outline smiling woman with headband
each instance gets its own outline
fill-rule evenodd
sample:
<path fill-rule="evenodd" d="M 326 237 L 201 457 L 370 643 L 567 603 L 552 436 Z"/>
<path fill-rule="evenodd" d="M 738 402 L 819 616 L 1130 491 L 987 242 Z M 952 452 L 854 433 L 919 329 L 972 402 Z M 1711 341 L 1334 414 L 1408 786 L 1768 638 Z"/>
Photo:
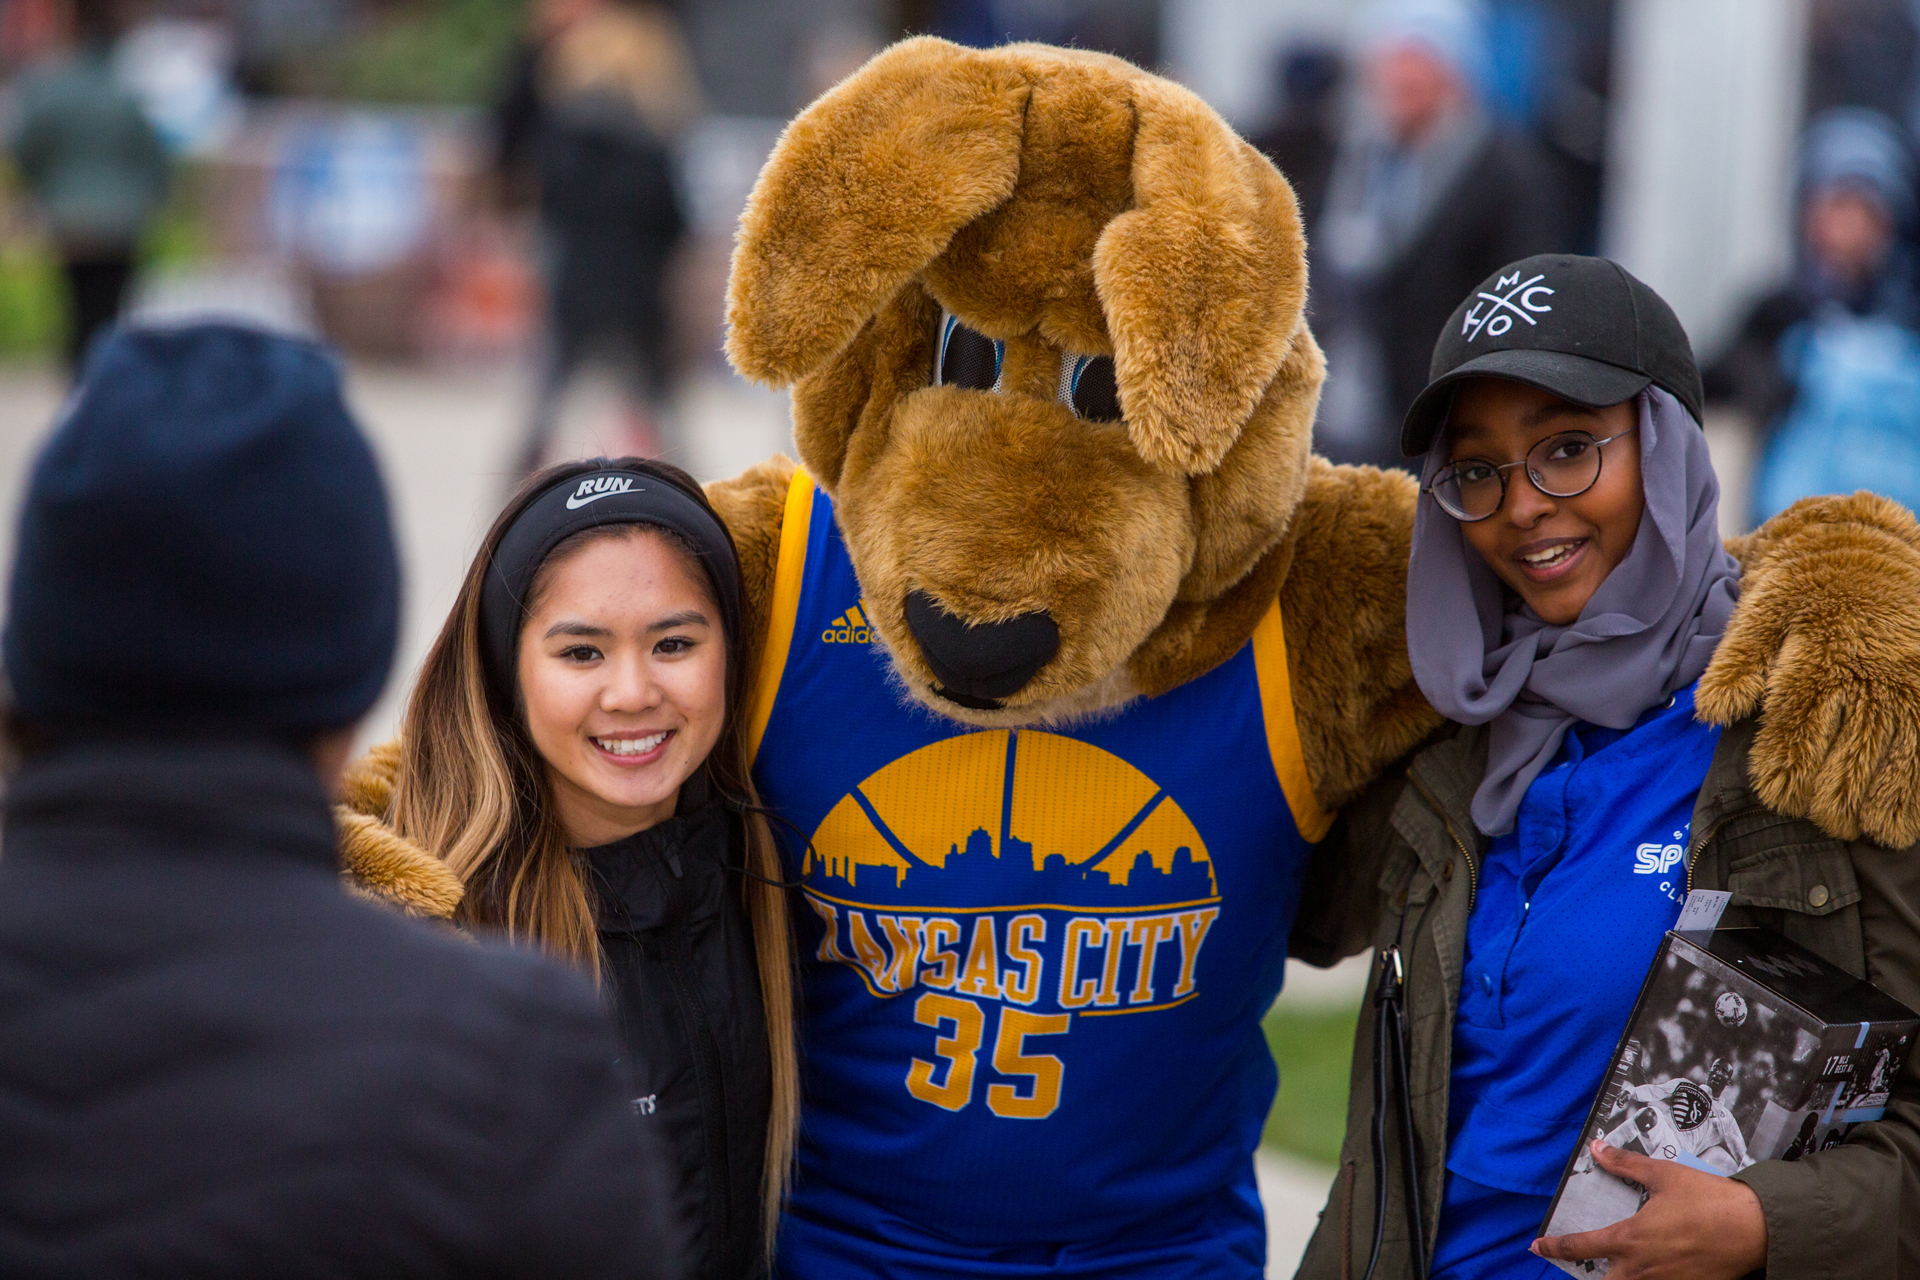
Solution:
<path fill-rule="evenodd" d="M 727 1279 L 765 1275 L 790 1160 L 797 1109 L 791 937 L 777 859 L 742 753 L 740 725 L 746 676 L 739 571 L 733 544 L 695 481 L 676 468 L 634 458 L 556 466 L 530 479 L 490 530 L 423 668 L 406 713 L 381 830 L 444 860 L 465 885 L 455 922 L 532 943 L 595 973 L 613 1003 L 637 1086 L 633 1111 L 678 1154 L 677 1211 L 695 1243 L 684 1274 Z"/>

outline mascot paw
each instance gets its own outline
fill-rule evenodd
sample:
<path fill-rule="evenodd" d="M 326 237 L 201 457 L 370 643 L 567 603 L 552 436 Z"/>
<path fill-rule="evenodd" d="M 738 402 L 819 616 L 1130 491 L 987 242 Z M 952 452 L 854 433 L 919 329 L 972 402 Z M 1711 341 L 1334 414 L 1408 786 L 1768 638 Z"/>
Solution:
<path fill-rule="evenodd" d="M 1782 813 L 1809 818 L 1831 835 L 1904 847 L 1920 839 L 1920 526 L 1904 508 L 1874 494 L 1803 500 L 1760 530 L 1741 549 L 1745 565 L 1740 605 L 1698 689 L 1700 718 L 1723 725 L 1765 711 L 1749 764 L 1760 799 Z"/>

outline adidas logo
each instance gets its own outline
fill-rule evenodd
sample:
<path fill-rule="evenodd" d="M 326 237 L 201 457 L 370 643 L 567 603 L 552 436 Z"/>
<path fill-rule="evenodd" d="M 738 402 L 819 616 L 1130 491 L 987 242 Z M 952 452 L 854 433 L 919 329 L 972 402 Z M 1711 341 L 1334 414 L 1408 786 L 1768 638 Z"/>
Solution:
<path fill-rule="evenodd" d="M 822 640 L 827 643 L 847 643 L 865 645 L 871 643 L 871 629 L 857 604 L 830 625 L 822 634 Z"/>

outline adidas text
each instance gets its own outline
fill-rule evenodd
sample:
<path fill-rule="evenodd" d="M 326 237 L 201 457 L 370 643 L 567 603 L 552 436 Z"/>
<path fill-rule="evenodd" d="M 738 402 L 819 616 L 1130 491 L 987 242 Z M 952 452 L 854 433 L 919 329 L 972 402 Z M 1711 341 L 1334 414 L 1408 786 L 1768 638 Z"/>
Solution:
<path fill-rule="evenodd" d="M 822 632 L 822 641 L 828 643 L 844 643 L 866 645 L 871 643 L 871 630 L 858 605 L 855 605 Z"/>

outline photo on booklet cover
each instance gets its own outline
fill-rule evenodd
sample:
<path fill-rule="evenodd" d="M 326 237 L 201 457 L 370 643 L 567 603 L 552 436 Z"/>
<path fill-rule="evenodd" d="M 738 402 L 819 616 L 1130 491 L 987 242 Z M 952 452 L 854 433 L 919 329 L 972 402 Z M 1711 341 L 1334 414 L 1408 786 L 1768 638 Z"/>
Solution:
<path fill-rule="evenodd" d="M 1599 1169 L 1588 1146 L 1594 1140 L 1724 1177 L 1765 1159 L 1795 1160 L 1839 1144 L 1856 1124 L 1879 1118 L 1915 1035 L 1911 1015 L 1870 988 L 1765 930 L 1744 929 L 1709 935 L 1668 933 L 1646 981 L 1628 1029 L 1591 1111 L 1542 1232 L 1548 1236 L 1601 1229 L 1634 1214 L 1646 1200 L 1644 1188 Z M 1554 1264 L 1578 1275 L 1606 1275 L 1606 1260 Z"/>

